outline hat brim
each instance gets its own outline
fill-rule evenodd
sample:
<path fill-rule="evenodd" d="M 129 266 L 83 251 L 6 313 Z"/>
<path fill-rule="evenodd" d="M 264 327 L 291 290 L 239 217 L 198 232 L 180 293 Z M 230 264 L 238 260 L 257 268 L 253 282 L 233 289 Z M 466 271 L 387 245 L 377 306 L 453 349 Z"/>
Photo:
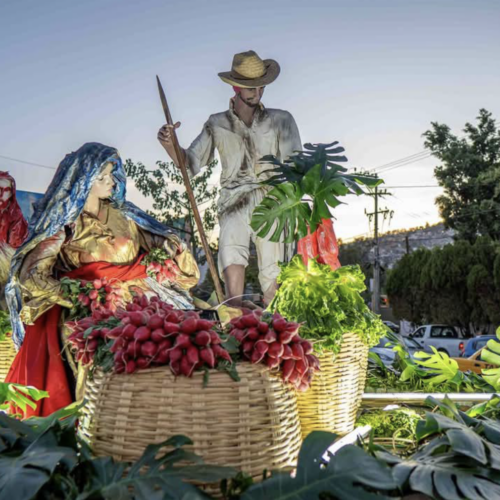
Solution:
<path fill-rule="evenodd" d="M 218 73 L 218 75 L 222 81 L 230 85 L 245 88 L 251 88 L 262 87 L 268 85 L 276 80 L 280 73 L 280 67 L 276 60 L 268 59 L 263 61 L 266 68 L 264 75 L 254 79 L 244 78 L 240 75 L 238 75 L 231 71 Z"/>

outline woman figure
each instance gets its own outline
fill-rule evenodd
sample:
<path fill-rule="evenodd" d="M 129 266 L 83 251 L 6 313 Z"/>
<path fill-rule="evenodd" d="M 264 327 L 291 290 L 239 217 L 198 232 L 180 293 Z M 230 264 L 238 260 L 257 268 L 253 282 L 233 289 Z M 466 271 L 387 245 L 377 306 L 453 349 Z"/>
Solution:
<path fill-rule="evenodd" d="M 75 380 L 77 368 L 70 354 L 63 349 L 63 322 L 71 302 L 63 295 L 60 280 L 62 276 L 76 279 L 91 280 L 105 277 L 120 283 L 125 296 L 136 287 L 147 293 L 156 295 L 178 308 L 186 309 L 193 308 L 191 299 L 187 290 L 198 283 L 199 271 L 195 261 L 178 237 L 168 231 L 166 227 L 125 199 L 126 176 L 117 150 L 97 143 L 87 143 L 62 161 L 45 195 L 37 204 L 29 225 L 28 238 L 14 256 L 6 292 L 13 325 L 13 339 L 20 350 L 5 381 L 29 385 L 49 392 L 49 398 L 41 401 L 35 414 L 47 415 L 71 403 L 75 397 Z M 165 248 L 180 270 L 175 283 L 160 284 L 147 276 L 145 266 L 140 263 L 144 254 L 156 247 Z"/>

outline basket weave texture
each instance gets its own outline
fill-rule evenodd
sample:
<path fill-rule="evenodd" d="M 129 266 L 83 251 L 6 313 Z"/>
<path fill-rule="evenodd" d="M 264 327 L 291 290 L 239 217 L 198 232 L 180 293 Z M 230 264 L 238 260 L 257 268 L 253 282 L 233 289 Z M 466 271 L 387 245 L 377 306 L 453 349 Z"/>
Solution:
<path fill-rule="evenodd" d="M 17 353 L 14 346 L 12 339 L 8 336 L 4 341 L 0 341 L 0 382 L 4 382 L 13 361 Z"/>
<path fill-rule="evenodd" d="M 301 434 L 297 406 L 296 393 L 263 367 L 243 363 L 237 366 L 241 382 L 235 382 L 225 373 L 211 371 L 207 387 L 203 388 L 203 373 L 197 372 L 190 378 L 173 376 L 166 366 L 139 371 L 131 375 L 95 373 L 93 380 L 88 380 L 84 396 L 87 400 L 79 431 L 97 456 L 110 455 L 119 460 L 134 461 L 141 455 L 148 444 L 160 442 L 175 434 L 182 434 L 190 437 L 194 444 L 187 448 L 201 456 L 210 464 L 232 466 L 242 470 L 256 478 L 262 477 L 263 470 L 289 466 L 295 463 L 301 443 Z"/>
<path fill-rule="evenodd" d="M 367 374 L 368 348 L 355 334 L 346 333 L 343 337 L 341 349 L 337 356 L 332 353 L 319 356 L 321 371 L 316 373 L 308 390 L 298 394 L 298 405 L 303 439 L 313 430 L 320 430 L 333 432 L 339 435 L 347 434 L 353 430 L 357 414 L 361 401 Z"/>

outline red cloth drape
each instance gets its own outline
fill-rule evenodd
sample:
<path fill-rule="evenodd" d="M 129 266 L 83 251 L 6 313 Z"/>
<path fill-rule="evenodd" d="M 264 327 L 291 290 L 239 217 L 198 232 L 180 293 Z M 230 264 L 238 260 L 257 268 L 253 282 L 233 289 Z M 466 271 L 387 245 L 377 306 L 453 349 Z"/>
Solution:
<path fill-rule="evenodd" d="M 26 335 L 22 346 L 15 358 L 5 381 L 34 387 L 38 389 L 48 391 L 50 397 L 40 400 L 35 411 L 28 407 L 25 417 L 34 416 L 47 416 L 61 408 L 73 402 L 69 382 L 61 352 L 62 348 L 60 338 L 59 325 L 61 313 L 61 307 L 56 305 L 36 320 L 35 324 L 26 326 Z M 66 274 L 68 278 L 91 280 L 99 278 L 116 279 L 123 281 L 128 281 L 146 277 L 146 267 L 140 263 L 143 256 L 140 256 L 132 265 L 115 265 L 105 262 L 96 262 L 88 264 Z"/>
<path fill-rule="evenodd" d="M 304 264 L 307 264 L 308 260 L 316 257 L 318 262 L 324 264 L 328 264 L 334 270 L 341 266 L 338 257 L 338 244 L 333 227 L 332 219 L 322 219 L 322 222 L 313 233 L 310 233 L 298 242 L 298 252 L 302 257 Z"/>

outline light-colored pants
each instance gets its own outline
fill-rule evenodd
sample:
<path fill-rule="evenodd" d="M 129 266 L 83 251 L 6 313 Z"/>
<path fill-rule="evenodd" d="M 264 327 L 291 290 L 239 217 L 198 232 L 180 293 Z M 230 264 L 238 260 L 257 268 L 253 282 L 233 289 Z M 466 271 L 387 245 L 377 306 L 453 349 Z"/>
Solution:
<path fill-rule="evenodd" d="M 263 199 L 264 193 L 260 190 L 255 190 L 249 194 L 249 203 L 242 207 L 234 210 L 230 210 L 223 214 L 219 221 L 220 228 L 218 262 L 219 272 L 223 278 L 223 272 L 229 265 L 241 265 L 247 267 L 250 253 L 250 240 L 255 243 L 258 260 L 259 281 L 264 294 L 274 283 L 280 271 L 278 263 L 285 259 L 284 243 L 274 243 L 265 238 L 258 237 L 250 225 L 253 210 Z M 267 237 L 272 236 L 272 229 Z M 290 251 L 287 256 L 290 257 Z"/>

